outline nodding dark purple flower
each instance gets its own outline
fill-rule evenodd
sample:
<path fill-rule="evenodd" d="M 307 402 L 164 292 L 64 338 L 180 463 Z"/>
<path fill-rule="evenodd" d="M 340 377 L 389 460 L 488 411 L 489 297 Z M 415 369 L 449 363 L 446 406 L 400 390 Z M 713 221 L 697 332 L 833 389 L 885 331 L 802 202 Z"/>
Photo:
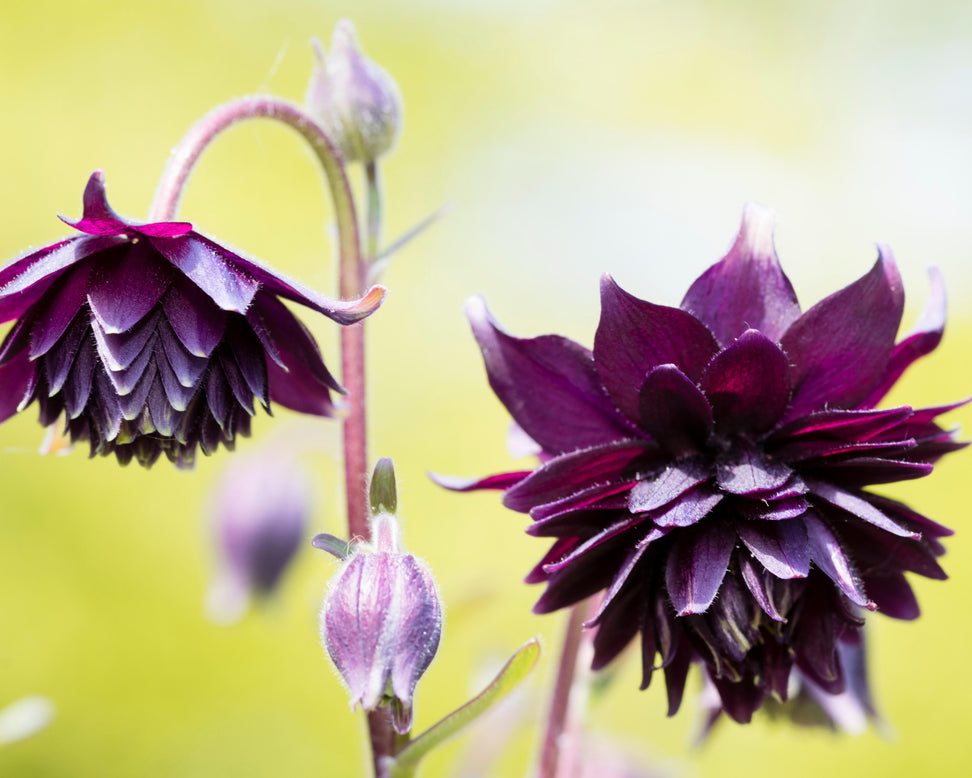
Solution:
<path fill-rule="evenodd" d="M 932 298 L 915 331 L 895 343 L 905 297 L 890 250 L 880 245 L 878 261 L 866 275 L 803 312 L 772 247 L 773 212 L 751 205 L 746 208 L 738 237 L 725 257 L 696 279 L 678 309 L 634 298 L 607 275 L 601 285 L 602 311 L 592 350 L 557 335 L 518 340 L 495 325 L 481 300 L 471 299 L 467 309 L 492 387 L 521 429 L 540 446 L 540 467 L 466 482 L 444 479 L 454 489 L 503 489 L 505 506 L 531 515 L 530 534 L 556 540 L 526 581 L 547 584 L 534 611 L 548 613 L 603 591 L 599 612 L 587 625 L 595 628 L 593 667 L 604 668 L 640 633 L 644 689 L 662 667 L 672 715 L 679 708 L 689 666 L 702 662 L 728 716 L 745 723 L 769 694 L 785 700 L 792 668 L 829 695 L 845 690 L 848 672 L 838 646 L 855 641 L 867 609 L 910 620 L 920 612 L 905 572 L 942 579 L 940 538 L 952 532 L 899 502 L 873 493 L 865 487 L 928 475 L 939 456 L 963 447 L 934 420 L 953 406 L 875 408 L 910 363 L 937 347 L 944 327 L 945 296 L 939 272 L 932 270 Z"/>
<path fill-rule="evenodd" d="M 0 322 L 17 319 L 0 348 L 0 422 L 37 401 L 42 425 L 53 425 L 63 413 L 66 433 L 73 442 L 89 441 L 92 455 L 113 453 L 123 465 L 133 458 L 148 467 L 163 453 L 179 465 L 191 465 L 198 446 L 208 455 L 221 444 L 232 449 L 237 434 L 248 435 L 256 400 L 269 411 L 271 400 L 301 412 L 324 416 L 334 414 L 330 391 L 344 391 L 325 366 L 315 340 L 280 299 L 295 301 L 345 325 L 361 320 L 380 305 L 385 290 L 375 286 L 360 300 L 342 303 L 325 299 L 226 249 L 182 222 L 136 223 L 122 219 L 107 205 L 102 172 L 93 173 L 84 192 L 82 220 L 68 223 L 81 233 L 19 258 L 0 271 Z"/>

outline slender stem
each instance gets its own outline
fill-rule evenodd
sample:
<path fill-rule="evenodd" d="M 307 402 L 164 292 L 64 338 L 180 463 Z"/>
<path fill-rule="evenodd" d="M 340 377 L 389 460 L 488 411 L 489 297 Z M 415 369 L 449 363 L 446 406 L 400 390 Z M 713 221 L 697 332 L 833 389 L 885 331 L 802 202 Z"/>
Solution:
<path fill-rule="evenodd" d="M 382 221 L 382 188 L 377 161 L 372 161 L 365 164 L 368 197 L 367 204 L 367 239 L 366 254 L 368 262 L 372 262 L 378 257 L 380 248 Z"/>
<path fill-rule="evenodd" d="M 321 126 L 296 104 L 271 96 L 251 96 L 235 100 L 213 109 L 193 126 L 171 155 L 159 184 L 150 212 L 152 221 L 165 221 L 175 218 L 189 175 L 206 147 L 226 129 L 242 121 L 253 118 L 266 118 L 280 121 L 297 131 L 308 143 L 317 157 L 328 183 L 338 232 L 340 296 L 345 299 L 359 298 L 365 287 L 366 266 L 361 251 L 357 213 L 342 157 L 336 146 Z M 349 537 L 368 538 L 367 453 L 365 402 L 365 364 L 363 323 L 341 328 L 343 382 L 348 393 L 344 427 L 345 475 Z M 375 776 L 401 745 L 386 710 L 370 713 L 368 719 Z M 369 202 L 369 235 L 377 235 L 377 228 L 372 229 L 372 207 Z M 380 221 L 380 199 L 375 218 Z"/>
<path fill-rule="evenodd" d="M 594 630 L 584 630 L 583 622 L 593 614 L 598 598 L 591 598 L 573 606 L 566 627 L 554 690 L 548 715 L 537 774 L 538 778 L 567 778 L 577 773 L 580 744 L 579 740 L 581 720 L 586 700 Z"/>

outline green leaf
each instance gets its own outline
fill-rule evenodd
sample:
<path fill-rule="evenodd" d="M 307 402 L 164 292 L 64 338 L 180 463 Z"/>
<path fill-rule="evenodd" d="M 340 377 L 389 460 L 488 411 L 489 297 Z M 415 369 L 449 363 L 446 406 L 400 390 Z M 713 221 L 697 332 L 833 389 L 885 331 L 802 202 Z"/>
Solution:
<path fill-rule="evenodd" d="M 520 647 L 489 685 L 475 697 L 442 719 L 409 743 L 397 754 L 389 771 L 391 778 L 408 778 L 413 775 L 421 759 L 445 741 L 459 732 L 484 713 L 520 683 L 533 668 L 540 654 L 540 647 L 537 638 L 532 638 Z"/>

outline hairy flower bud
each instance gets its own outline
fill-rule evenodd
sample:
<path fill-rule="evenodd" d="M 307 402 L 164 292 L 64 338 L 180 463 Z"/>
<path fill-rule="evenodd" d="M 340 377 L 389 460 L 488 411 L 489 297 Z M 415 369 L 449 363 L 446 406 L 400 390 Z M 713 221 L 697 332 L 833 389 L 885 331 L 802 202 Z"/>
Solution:
<path fill-rule="evenodd" d="M 290 457 L 255 455 L 234 461 L 226 470 L 216 492 L 213 510 L 213 527 L 216 550 L 220 559 L 221 569 L 210 595 L 209 605 L 212 616 L 220 621 L 233 621 L 242 616 L 252 595 L 264 596 L 273 592 L 304 538 L 312 505 L 311 487 L 306 475 Z"/>
<path fill-rule="evenodd" d="M 386 71 L 364 55 L 358 43 L 353 25 L 347 20 L 342 20 L 336 25 L 332 38 L 330 55 L 326 57 L 322 44 L 316 38 L 311 41 L 316 60 L 305 98 L 308 111 L 332 137 L 339 147 L 346 162 L 372 162 L 392 148 L 400 132 L 403 111 L 401 94 L 396 84 Z"/>
<path fill-rule="evenodd" d="M 413 692 L 418 681 L 430 664 L 438 647 L 442 625 L 442 610 L 436 585 L 427 564 L 400 548 L 398 519 L 390 513 L 380 512 L 371 518 L 371 543 L 359 543 L 331 583 L 321 611 L 320 626 L 322 640 L 333 662 L 348 686 L 352 708 L 360 703 L 365 710 L 371 711 L 384 704 L 390 704 L 394 726 L 399 733 L 407 733 L 411 726 Z M 317 536 L 313 545 L 327 550 L 327 536 Z"/>

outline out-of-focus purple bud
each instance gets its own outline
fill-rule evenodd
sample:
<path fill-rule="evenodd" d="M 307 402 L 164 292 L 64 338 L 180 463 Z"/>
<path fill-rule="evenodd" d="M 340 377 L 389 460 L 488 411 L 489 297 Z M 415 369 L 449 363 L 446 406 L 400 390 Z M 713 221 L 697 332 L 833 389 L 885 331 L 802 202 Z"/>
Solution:
<path fill-rule="evenodd" d="M 331 583 L 322 608 L 320 623 L 322 642 L 348 687 L 352 708 L 360 703 L 365 710 L 372 711 L 384 704 L 390 704 L 394 727 L 402 735 L 411 729 L 413 692 L 418 681 L 430 664 L 438 647 L 442 626 L 442 610 L 436 585 L 427 564 L 401 549 L 397 517 L 380 511 L 371 520 L 371 543 L 356 543 L 353 555 L 346 561 Z M 388 461 L 386 470 L 376 469 L 393 478 Z"/>
<path fill-rule="evenodd" d="M 401 130 L 403 112 L 402 99 L 398 87 L 386 71 L 364 55 L 358 43 L 353 25 L 347 20 L 341 20 L 336 26 L 332 37 L 330 54 L 326 56 L 322 44 L 316 38 L 311 41 L 316 60 L 305 98 L 307 110 L 324 128 L 338 145 L 346 162 L 372 162 L 392 148 Z"/>
<path fill-rule="evenodd" d="M 219 621 L 230 622 L 242 617 L 252 596 L 264 596 L 272 593 L 305 537 L 312 504 L 312 489 L 307 475 L 292 457 L 262 454 L 234 460 L 226 470 L 217 488 L 213 505 L 214 540 L 220 564 L 220 570 L 209 597 L 210 616 Z"/>

